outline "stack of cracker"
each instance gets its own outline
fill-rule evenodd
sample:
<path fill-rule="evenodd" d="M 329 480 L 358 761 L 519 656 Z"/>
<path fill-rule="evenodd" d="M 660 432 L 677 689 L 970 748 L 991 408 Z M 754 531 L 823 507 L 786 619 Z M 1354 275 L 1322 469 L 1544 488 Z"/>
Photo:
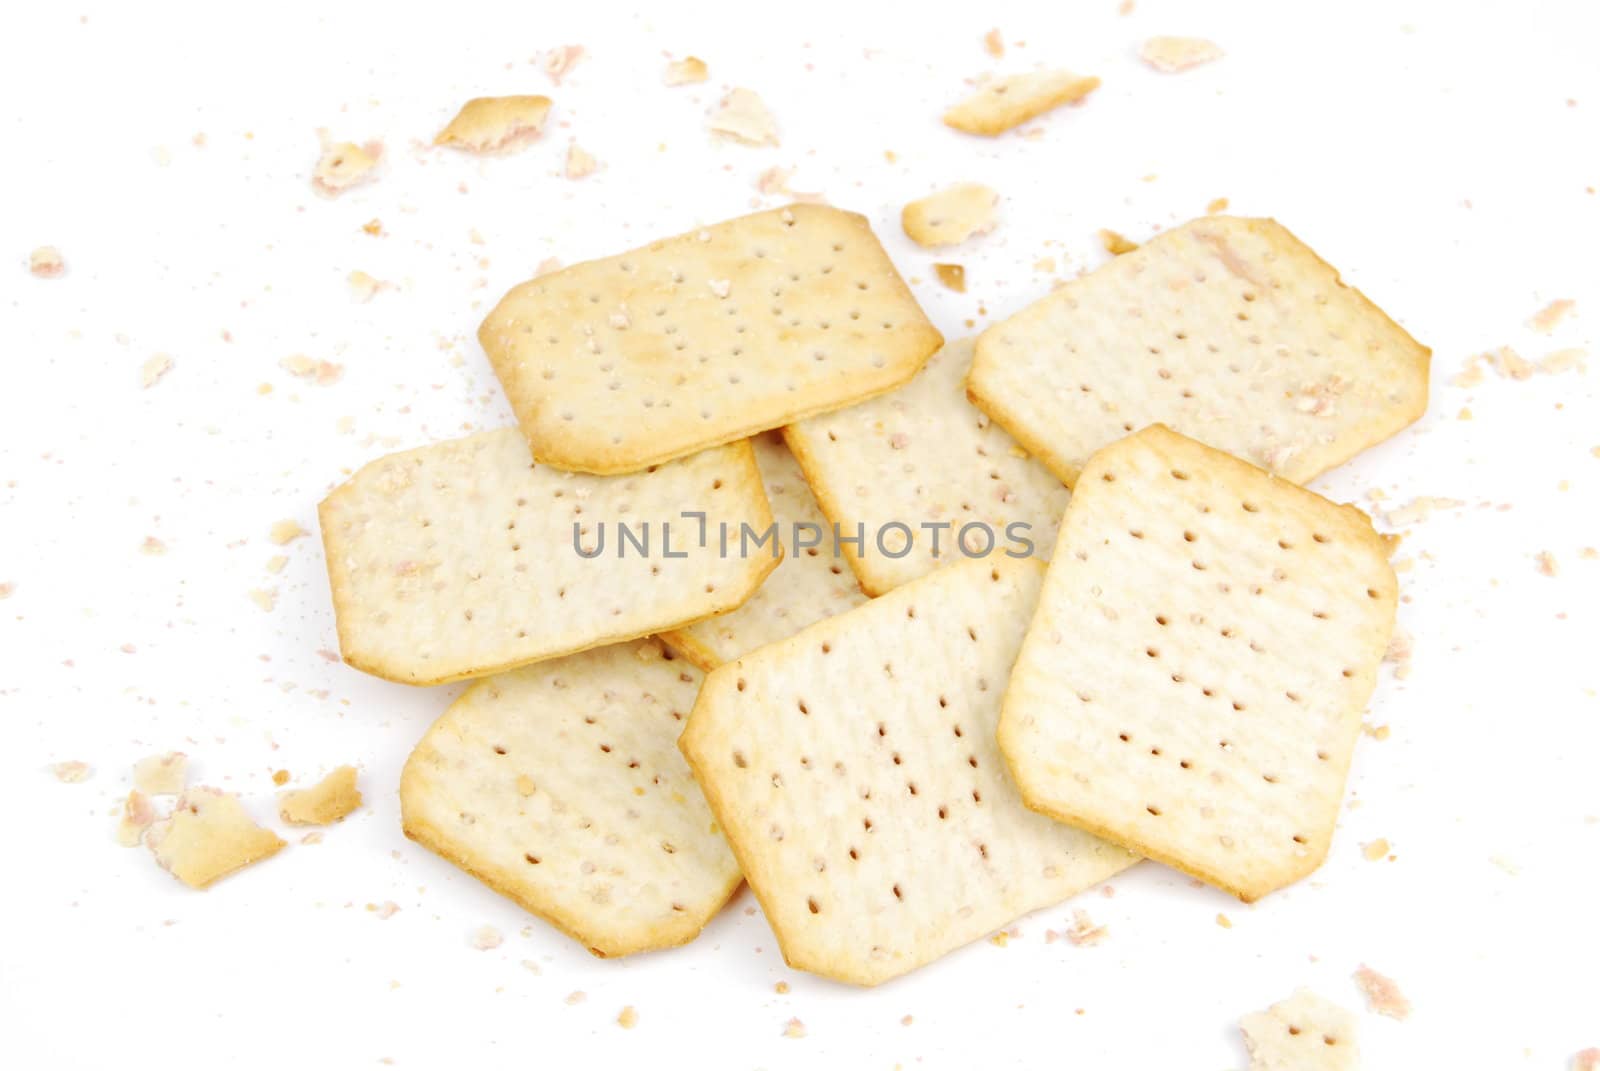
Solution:
<path fill-rule="evenodd" d="M 322 502 L 321 518 L 342 653 L 353 667 L 414 686 L 476 678 L 417 745 L 400 783 L 405 833 L 606 957 L 674 945 L 695 937 L 745 879 L 760 902 L 791 965 L 866 986 L 901 974 L 1152 857 L 1251 900 L 1311 872 L 1327 854 L 1360 721 L 1393 621 L 1397 588 L 1384 543 L 1365 516 L 1297 485 L 1416 420 L 1426 402 L 1428 353 L 1284 229 L 1269 221 L 1209 217 L 1160 236 L 971 340 L 943 344 L 862 217 L 819 205 L 797 205 L 734 220 L 537 278 L 507 293 L 478 333 L 520 424 L 373 461 Z"/>

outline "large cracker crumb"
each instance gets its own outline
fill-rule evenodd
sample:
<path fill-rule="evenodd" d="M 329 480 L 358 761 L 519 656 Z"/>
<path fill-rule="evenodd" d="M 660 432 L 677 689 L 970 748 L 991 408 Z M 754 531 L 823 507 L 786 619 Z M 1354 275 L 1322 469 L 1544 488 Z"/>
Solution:
<path fill-rule="evenodd" d="M 1569 371 L 1585 372 L 1586 351 L 1575 346 L 1554 351 L 1538 361 L 1535 367 L 1537 371 L 1543 374 L 1557 374 Z"/>
<path fill-rule="evenodd" d="M 1114 256 L 1119 256 L 1139 249 L 1139 243 L 1134 242 L 1114 230 L 1106 229 L 1100 229 L 1099 235 L 1102 245 L 1106 251 Z"/>
<path fill-rule="evenodd" d="M 307 534 L 304 528 L 294 518 L 285 518 L 273 523 L 269 530 L 269 538 L 274 544 L 285 545 Z"/>
<path fill-rule="evenodd" d="M 248 590 L 247 595 L 256 606 L 264 612 L 270 612 L 275 609 L 277 594 L 276 589 L 264 588 L 257 588 Z"/>
<path fill-rule="evenodd" d="M 806 1037 L 807 1032 L 804 1024 L 799 1018 L 791 1018 L 785 1025 L 783 1032 L 784 1038 L 797 1039 Z"/>
<path fill-rule="evenodd" d="M 63 783 L 81 783 L 89 779 L 93 773 L 93 768 L 85 762 L 73 760 L 54 763 L 50 768 L 57 780 Z"/>
<path fill-rule="evenodd" d="M 116 831 L 117 842 L 124 847 L 135 847 L 141 842 L 146 831 L 156 820 L 154 807 L 146 794 L 136 788 L 130 791 L 122 807 L 122 812 Z"/>
<path fill-rule="evenodd" d="M 1411 1013 L 1411 1004 L 1392 980 L 1363 964 L 1353 974 L 1354 980 L 1366 999 L 1369 1010 L 1397 1020 L 1404 1020 Z"/>
<path fill-rule="evenodd" d="M 1379 838 L 1362 845 L 1362 852 L 1365 859 L 1374 862 L 1382 860 L 1390 853 L 1390 845 L 1386 838 Z"/>
<path fill-rule="evenodd" d="M 668 63 L 663 78 L 664 84 L 670 87 L 703 82 L 708 79 L 708 68 L 705 62 L 699 58 L 691 55 L 679 60 Z"/>
<path fill-rule="evenodd" d="M 160 865 L 192 888 L 202 889 L 221 878 L 272 855 L 286 845 L 276 834 L 256 824 L 235 796 L 203 785 L 189 790 L 177 801 L 171 816 L 151 826 L 144 839 Z"/>
<path fill-rule="evenodd" d="M 992 57 L 999 58 L 1004 55 L 1005 48 L 999 28 L 993 28 L 984 35 L 983 44 L 985 51 Z"/>
<path fill-rule="evenodd" d="M 492 926 L 482 925 L 475 930 L 471 936 L 470 943 L 473 948 L 485 951 L 497 948 L 503 943 L 503 938 L 500 932 Z"/>
<path fill-rule="evenodd" d="M 567 45 L 548 50 L 542 58 L 541 65 L 554 84 L 560 85 L 563 78 L 572 70 L 586 53 L 582 45 Z"/>
<path fill-rule="evenodd" d="M 715 135 L 750 145 L 779 145 L 778 129 L 775 120 L 757 93 L 745 88 L 733 88 L 721 101 L 708 119 L 708 129 Z"/>
<path fill-rule="evenodd" d="M 953 263 L 935 263 L 933 267 L 936 277 L 946 288 L 958 293 L 965 293 L 967 288 L 964 265 Z"/>
<path fill-rule="evenodd" d="M 1558 299 L 1552 301 L 1528 319 L 1528 326 L 1543 334 L 1550 334 L 1575 308 L 1576 303 L 1570 299 Z"/>
<path fill-rule="evenodd" d="M 1543 576 L 1553 578 L 1559 575 L 1559 565 L 1553 553 L 1547 550 L 1538 553 L 1535 557 L 1537 572 Z"/>
<path fill-rule="evenodd" d="M 1467 505 L 1463 500 L 1448 497 L 1430 496 L 1417 496 L 1401 507 L 1384 512 L 1384 520 L 1390 527 L 1402 527 L 1418 523 L 1425 519 L 1436 510 L 1457 509 Z"/>
<path fill-rule="evenodd" d="M 1067 70 L 1045 70 L 1012 75 L 983 82 L 972 95 L 946 111 L 943 117 L 945 124 L 964 133 L 993 137 L 1013 129 L 1060 106 L 1080 103 L 1101 84 L 1097 77 L 1081 76 Z"/>
<path fill-rule="evenodd" d="M 58 248 L 51 246 L 43 246 L 33 249 L 29 256 L 29 272 L 37 278 L 50 279 L 59 278 L 65 274 L 66 266 L 63 256 Z"/>
<path fill-rule="evenodd" d="M 905 205 L 902 211 L 902 225 L 908 237 L 923 247 L 940 247 L 958 244 L 972 237 L 987 233 L 994 228 L 998 195 L 992 188 L 976 183 L 958 183 Z"/>
<path fill-rule="evenodd" d="M 136 762 L 133 768 L 133 784 L 139 790 L 152 796 L 171 795 L 180 795 L 187 785 L 188 771 L 188 761 L 185 753 L 176 751 L 146 757 Z"/>
<path fill-rule="evenodd" d="M 143 388 L 148 389 L 160 381 L 174 367 L 174 361 L 170 356 L 164 353 L 157 353 L 146 360 L 141 368 L 141 384 Z"/>
<path fill-rule="evenodd" d="M 324 386 L 338 382 L 343 373 L 343 365 L 323 360 L 317 359 L 301 354 L 296 354 L 282 359 L 279 363 L 280 367 L 295 377 L 312 381 L 317 385 Z"/>
<path fill-rule="evenodd" d="M 564 167 L 564 174 L 567 179 L 574 180 L 583 178 L 593 173 L 599 166 L 596 158 L 573 141 L 569 144 Z"/>
<path fill-rule="evenodd" d="M 311 181 L 314 188 L 330 197 L 374 179 L 382 153 L 382 144 L 375 141 L 362 146 L 351 142 L 343 142 L 326 145 L 316 164 Z"/>
<path fill-rule="evenodd" d="M 478 154 L 501 154 L 523 148 L 541 136 L 552 105 L 550 98 L 539 95 L 472 98 L 464 104 L 453 119 L 435 136 L 433 144 Z"/>
<path fill-rule="evenodd" d="M 1170 36 L 1155 36 L 1146 40 L 1140 48 L 1140 58 L 1153 69 L 1166 73 L 1173 73 L 1185 70 L 1216 60 L 1223 55 L 1223 50 L 1213 42 L 1202 38 Z"/>
<path fill-rule="evenodd" d="M 1355 1031 L 1357 1018 L 1349 1011 L 1302 988 L 1288 999 L 1272 1005 L 1265 1011 L 1244 1015 L 1240 1021 L 1240 1029 L 1251 1060 L 1249 1071 L 1353 1071 L 1358 1065 Z"/>
<path fill-rule="evenodd" d="M 284 822 L 294 825 L 327 825 L 342 819 L 362 805 L 362 796 L 357 786 L 357 769 L 346 764 L 334 770 L 315 786 L 307 789 L 288 792 L 281 795 L 279 814 Z"/>
<path fill-rule="evenodd" d="M 632 1029 L 637 1025 L 638 1019 L 638 1015 L 635 1009 L 631 1004 L 621 1009 L 617 1017 L 616 1023 L 623 1029 Z"/>

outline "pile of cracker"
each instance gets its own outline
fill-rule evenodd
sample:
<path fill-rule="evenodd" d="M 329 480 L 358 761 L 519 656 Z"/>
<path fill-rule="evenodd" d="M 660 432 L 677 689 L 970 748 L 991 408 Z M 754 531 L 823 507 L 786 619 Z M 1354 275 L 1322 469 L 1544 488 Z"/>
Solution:
<path fill-rule="evenodd" d="M 1387 544 L 1362 512 L 1299 486 L 1418 419 L 1426 404 L 1429 353 L 1277 222 L 1214 215 L 1174 228 L 969 340 L 946 342 L 925 315 L 861 215 L 797 203 L 535 278 L 506 294 L 478 332 L 519 424 L 374 460 L 326 498 L 319 511 L 342 653 L 354 668 L 412 686 L 475 679 L 418 743 L 400 782 L 405 833 L 605 957 L 689 942 L 747 880 L 792 966 L 865 986 L 900 975 L 1150 858 L 1251 901 L 1311 873 L 1327 855 L 1359 726 L 1392 630 L 1398 591 Z"/>

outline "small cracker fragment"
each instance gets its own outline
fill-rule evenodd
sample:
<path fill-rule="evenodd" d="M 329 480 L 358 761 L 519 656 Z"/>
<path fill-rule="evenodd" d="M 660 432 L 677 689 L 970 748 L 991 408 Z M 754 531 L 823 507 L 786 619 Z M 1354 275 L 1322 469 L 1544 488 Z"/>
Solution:
<path fill-rule="evenodd" d="M 135 789 L 152 796 L 181 795 L 187 785 L 188 773 L 188 760 L 185 752 L 173 752 L 148 756 L 135 763 L 132 774 Z"/>
<path fill-rule="evenodd" d="M 785 1025 L 783 1032 L 783 1037 L 791 1039 L 800 1039 L 806 1037 L 807 1033 L 804 1023 L 799 1018 L 791 1018 Z"/>
<path fill-rule="evenodd" d="M 691 55 L 681 60 L 668 62 L 663 78 L 664 84 L 670 87 L 703 82 L 708 79 L 708 68 L 705 62 L 699 58 Z"/>
<path fill-rule="evenodd" d="M 316 164 L 311 181 L 317 191 L 329 196 L 335 196 L 375 178 L 382 151 L 381 143 L 374 141 L 361 146 L 351 142 L 343 142 L 326 145 Z"/>
<path fill-rule="evenodd" d="M 992 57 L 999 58 L 1004 55 L 1005 47 L 999 28 L 993 28 L 984 35 L 983 42 L 985 51 Z"/>
<path fill-rule="evenodd" d="M 541 65 L 554 84 L 559 85 L 565 75 L 572 70 L 585 54 L 585 48 L 580 45 L 565 45 L 546 51 L 541 61 Z"/>
<path fill-rule="evenodd" d="M 122 812 L 116 831 L 117 842 L 124 847 L 133 847 L 141 843 L 146 830 L 157 820 L 154 808 L 146 794 L 136 788 L 130 791 L 122 807 Z"/>
<path fill-rule="evenodd" d="M 1352 975 L 1365 1000 L 1370 1011 L 1398 1020 L 1405 1020 L 1409 1015 L 1413 1007 L 1394 981 L 1363 964 Z"/>
<path fill-rule="evenodd" d="M 470 943 L 477 950 L 486 951 L 498 948 L 503 942 L 503 936 L 498 930 L 486 924 L 477 928 L 471 936 Z"/>
<path fill-rule="evenodd" d="M 1100 943 L 1108 934 L 1108 927 L 1095 924 L 1086 911 L 1074 908 L 1073 913 L 1073 925 L 1065 932 L 1066 941 L 1075 946 L 1090 946 Z"/>
<path fill-rule="evenodd" d="M 280 359 L 279 365 L 283 370 L 298 378 L 311 381 L 320 386 L 327 386 L 337 382 L 342 378 L 344 369 L 342 365 L 322 359 L 314 359 L 301 353 Z"/>
<path fill-rule="evenodd" d="M 292 518 L 285 518 L 273 523 L 269 530 L 269 538 L 274 544 L 285 545 L 307 534 L 297 520 Z"/>
<path fill-rule="evenodd" d="M 707 128 L 715 135 L 753 146 L 779 145 L 777 122 L 756 92 L 745 88 L 735 88 L 725 95 L 708 119 Z"/>
<path fill-rule="evenodd" d="M 1206 207 L 1207 213 L 1214 215 L 1224 212 L 1229 206 L 1229 199 L 1226 197 L 1218 197 L 1209 202 Z"/>
<path fill-rule="evenodd" d="M 1168 231 L 1061 288 L 980 336 L 968 386 L 970 397 L 1070 484 L 1093 451 L 1154 421 L 1260 465 L 1291 481 L 1305 482 L 1413 423 L 1426 408 L 1429 353 L 1282 226 L 1270 220 L 1208 216 Z"/>
<path fill-rule="evenodd" d="M 1383 860 L 1390 853 L 1390 845 L 1386 838 L 1380 838 L 1362 845 L 1362 854 L 1366 860 L 1374 862 Z"/>
<path fill-rule="evenodd" d="M 1080 102 L 1100 85 L 1100 79 L 1092 76 L 1081 76 L 1065 70 L 1052 70 L 1014 75 L 989 81 L 965 100 L 946 111 L 942 119 L 946 125 L 967 133 L 984 136 L 997 136 L 1061 105 Z"/>
<path fill-rule="evenodd" d="M 221 878 L 272 855 L 286 845 L 276 834 L 257 825 L 235 796 L 210 787 L 199 786 L 190 789 L 178 799 L 171 816 L 151 826 L 144 838 L 159 864 L 190 887 L 201 890 Z"/>
<path fill-rule="evenodd" d="M 591 174 L 598 168 L 599 164 L 595 157 L 579 146 L 575 141 L 569 144 L 564 167 L 564 174 L 567 179 L 572 180 L 584 178 Z"/>
<path fill-rule="evenodd" d="M 774 538 L 761 542 L 766 533 L 754 531 L 744 545 L 730 539 L 730 552 L 770 556 L 775 550 L 782 553 L 780 564 L 744 605 L 732 611 L 662 635 L 662 639 L 701 669 L 707 671 L 765 645 L 786 638 L 821 619 L 851 609 L 866 600 L 852 573 L 831 552 L 831 526 L 821 511 L 801 469 L 776 431 L 751 438 L 776 527 Z M 816 533 L 821 545 L 797 548 L 796 526 L 806 525 L 806 542 Z"/>
<path fill-rule="evenodd" d="M 966 293 L 965 269 L 963 265 L 954 263 L 934 263 L 933 268 L 936 276 L 942 285 L 948 289 L 958 293 Z"/>
<path fill-rule="evenodd" d="M 1118 256 L 1135 251 L 1139 248 L 1139 244 L 1128 239 L 1115 230 L 1103 229 L 1098 232 L 1103 247 L 1106 251 L 1114 256 Z"/>
<path fill-rule="evenodd" d="M 1589 1048 L 1573 1054 L 1572 1063 L 1572 1071 L 1600 1071 L 1600 1048 Z"/>
<path fill-rule="evenodd" d="M 362 795 L 357 786 L 357 771 L 354 766 L 344 765 L 335 769 L 313 787 L 284 793 L 280 796 L 279 815 L 282 821 L 292 825 L 306 825 L 325 826 L 341 820 L 362 805 Z"/>
<path fill-rule="evenodd" d="M 1545 550 L 1538 553 L 1535 557 L 1536 571 L 1543 576 L 1553 578 L 1559 576 L 1559 563 L 1552 552 Z"/>
<path fill-rule="evenodd" d="M 1576 307 L 1575 301 L 1568 299 L 1558 299 L 1552 301 L 1528 319 L 1528 326 L 1543 334 L 1550 334 Z"/>
<path fill-rule="evenodd" d="M 473 98 L 465 103 L 454 118 L 436 135 L 433 144 L 479 154 L 508 152 L 523 148 L 540 137 L 552 105 L 550 98 L 540 95 L 518 95 L 514 96 Z"/>
<path fill-rule="evenodd" d="M 1435 511 L 1458 509 L 1466 505 L 1464 500 L 1447 497 L 1425 495 L 1412 498 L 1405 504 L 1383 514 L 1384 522 L 1391 527 L 1403 527 L 1421 522 Z"/>
<path fill-rule="evenodd" d="M 854 984 L 876 985 L 992 933 L 1020 916 L 1092 886 L 1132 863 L 1135 858 L 1072 828 L 1031 813 L 1021 805 L 993 741 L 999 699 L 1043 570 L 1035 561 L 1000 558 L 956 564 L 716 670 L 707 677 L 679 743 L 775 932 L 788 965 Z"/>
<path fill-rule="evenodd" d="M 142 388 L 148 389 L 156 384 L 175 366 L 173 360 L 168 354 L 158 353 L 147 359 L 142 366 L 140 374 Z"/>
<path fill-rule="evenodd" d="M 636 1010 L 631 1004 L 622 1008 L 616 1019 L 617 1025 L 623 1029 L 632 1029 L 638 1024 L 638 1015 Z"/>
<path fill-rule="evenodd" d="M 1032 540 L 1032 553 L 1047 558 L 1070 494 L 1060 481 L 1020 449 L 1014 439 L 967 400 L 963 383 L 972 358 L 972 340 L 953 341 L 933 356 L 911 383 L 891 393 L 847 409 L 791 424 L 784 433 L 827 519 L 849 535 L 860 525 L 867 535 L 862 547 L 841 542 L 842 553 L 867 594 L 876 596 L 922 576 L 942 564 L 982 551 L 984 527 L 994 534 L 996 558 L 1019 546 L 1008 533 Z M 910 528 L 910 543 L 878 545 L 875 535 L 897 522 Z"/>
<path fill-rule="evenodd" d="M 1170 36 L 1155 36 L 1146 40 L 1140 48 L 1139 57 L 1153 69 L 1166 73 L 1179 72 L 1222 58 L 1223 50 L 1213 42 L 1203 38 Z"/>
<path fill-rule="evenodd" d="M 731 220 L 607 259 L 578 264 L 519 285 L 506 295 L 480 326 L 479 337 L 537 459 L 571 471 L 624 474 L 880 394 L 908 381 L 941 341 L 862 216 L 824 206 L 796 204 Z"/>
<path fill-rule="evenodd" d="M 65 258 L 55 246 L 41 246 L 32 250 L 29 256 L 29 272 L 37 278 L 52 279 L 62 277 L 66 270 Z"/>
<path fill-rule="evenodd" d="M 85 782 L 93 775 L 93 768 L 87 763 L 76 760 L 69 760 L 52 764 L 50 768 L 57 780 L 63 783 L 75 784 Z"/>
<path fill-rule="evenodd" d="M 275 609 L 277 594 L 276 589 L 265 588 L 249 589 L 247 595 L 256 606 L 264 612 L 270 612 Z"/>
<path fill-rule="evenodd" d="M 904 232 L 916 243 L 926 248 L 956 245 L 978 235 L 989 233 L 995 226 L 995 208 L 998 202 L 998 194 L 990 188 L 977 183 L 958 183 L 904 206 L 901 219 Z"/>
<path fill-rule="evenodd" d="M 351 295 L 360 302 L 370 301 L 378 292 L 389 288 L 390 284 L 371 275 L 365 271 L 355 270 L 348 273 L 347 280 Z"/>
<path fill-rule="evenodd" d="M 1271 1006 L 1265 1011 L 1248 1014 L 1241 1019 L 1240 1027 L 1251 1061 L 1248 1071 L 1354 1071 L 1358 1066 L 1358 1051 L 1356 1043 L 1356 1017 L 1349 1011 L 1305 989 L 1300 989 L 1290 998 Z"/>
<path fill-rule="evenodd" d="M 999 744 L 1028 806 L 1232 892 L 1248 903 L 1313 871 L 1327 855 L 1361 718 L 1393 627 L 1398 587 L 1384 541 L 1359 509 L 1336 504 L 1157 424 L 1098 452 L 1085 469 L 1066 513 L 1040 601 L 1011 677 L 999 726 Z"/>
<path fill-rule="evenodd" d="M 697 670 L 650 640 L 615 645 L 484 679 L 473 686 L 431 727 L 407 762 L 400 785 L 405 833 L 563 931 L 603 958 L 673 946 L 692 940 L 740 884 L 740 872 L 675 744 L 701 679 Z M 521 777 L 534 782 L 531 795 L 519 788 Z"/>
<path fill-rule="evenodd" d="M 520 432 L 504 428 L 397 454 L 369 463 L 321 502 L 319 513 L 343 658 L 358 669 L 404 683 L 435 685 L 686 625 L 741 605 L 777 563 L 769 558 L 718 555 L 718 524 L 764 529 L 772 520 L 751 448 L 744 442 L 721 446 L 631 477 L 604 478 L 565 472 L 532 462 Z M 618 523 L 651 540 L 651 554 L 623 550 Z M 707 537 L 700 541 L 701 524 L 683 511 L 704 512 Z"/>

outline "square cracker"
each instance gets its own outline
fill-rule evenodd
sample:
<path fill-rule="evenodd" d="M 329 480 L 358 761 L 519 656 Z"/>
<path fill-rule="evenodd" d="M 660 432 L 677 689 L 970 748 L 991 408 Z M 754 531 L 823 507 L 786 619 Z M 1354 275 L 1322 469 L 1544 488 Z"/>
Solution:
<path fill-rule="evenodd" d="M 482 324 L 478 335 L 538 461 L 570 470 L 608 474 L 629 472 L 871 397 L 905 382 L 942 343 L 862 216 L 821 205 L 795 205 L 731 220 L 607 259 L 583 263 L 521 284 L 506 295 Z"/>
<path fill-rule="evenodd" d="M 1042 594 L 1005 695 L 998 740 L 1028 806 L 1174 866 L 1250 901 L 1312 872 L 1327 854 L 1354 745 L 1393 625 L 1398 588 L 1385 542 L 1360 510 L 1332 502 L 1158 425 L 1096 453 L 1083 473 L 1067 511 Z"/>
<path fill-rule="evenodd" d="M 662 639 L 700 668 L 707 671 L 762 646 L 790 636 L 814 622 L 855 607 L 867 599 L 850 570 L 826 550 L 832 539 L 790 554 L 796 543 L 795 525 L 815 526 L 806 534 L 831 533 L 829 522 L 822 514 L 798 464 L 775 431 L 751 438 L 777 528 L 774 539 L 758 549 L 753 542 L 765 533 L 753 533 L 749 547 L 750 554 L 769 554 L 777 547 L 783 547 L 783 560 L 750 599 L 737 610 L 661 635 Z"/>
<path fill-rule="evenodd" d="M 964 556 L 957 542 L 962 527 L 978 521 L 994 532 L 997 547 L 1008 548 L 1007 526 L 1020 523 L 1017 533 L 1033 542 L 1036 553 L 1048 554 L 1070 494 L 1063 483 L 1021 449 L 1012 437 L 966 399 L 963 382 L 972 357 L 972 340 L 960 340 L 946 345 L 907 386 L 863 404 L 789 425 L 784 434 L 827 517 L 849 535 L 862 523 L 869 537 L 858 550 L 852 542 L 840 548 L 868 594 L 879 595 L 924 575 L 943 562 Z M 895 521 L 911 529 L 909 544 L 900 530 L 891 531 L 880 551 L 875 534 Z M 982 528 L 969 531 L 972 553 L 984 548 Z M 948 521 L 950 529 L 922 528 Z"/>
<path fill-rule="evenodd" d="M 999 700 L 1043 571 L 1038 562 L 999 557 L 952 566 L 722 667 L 708 675 L 680 743 L 792 967 L 869 986 L 911 970 L 1037 909 L 1057 902 L 1131 865 L 1134 857 L 1087 834 L 1032 813 L 1021 803 L 994 743 Z"/>
<path fill-rule="evenodd" d="M 1359 1063 L 1356 1035 L 1357 1020 L 1352 1013 L 1306 989 L 1299 989 L 1292 997 L 1270 1006 L 1267 1010 L 1242 1016 L 1240 1027 L 1251 1060 L 1249 1071 L 1355 1071 Z"/>
<path fill-rule="evenodd" d="M 740 606 L 777 563 L 769 558 L 721 555 L 716 534 L 720 523 L 764 528 L 772 520 L 751 448 L 741 441 L 627 477 L 580 476 L 533 463 L 519 431 L 509 427 L 391 455 L 366 465 L 322 502 L 319 511 L 342 654 L 349 665 L 387 679 L 423 686 L 467 678 L 683 625 Z M 649 534 L 648 554 L 621 540 L 619 522 Z M 681 516 L 696 511 L 706 514 L 704 546 L 699 521 Z M 663 524 L 671 539 L 670 557 L 663 542 Z"/>
<path fill-rule="evenodd" d="M 694 938 L 737 888 L 741 873 L 675 743 L 701 681 L 701 673 L 647 639 L 600 649 L 487 678 L 466 691 L 427 732 L 405 765 L 400 788 L 404 833 L 579 941 L 598 956 L 607 957 L 679 945 Z"/>
<path fill-rule="evenodd" d="M 1196 220 L 1152 239 L 987 330 L 979 339 L 968 387 L 971 397 L 1070 485 L 1095 450 L 1156 421 L 1296 482 L 1305 482 L 1415 422 L 1427 406 L 1429 352 L 1284 228 L 1272 220 L 1213 216 Z"/>

